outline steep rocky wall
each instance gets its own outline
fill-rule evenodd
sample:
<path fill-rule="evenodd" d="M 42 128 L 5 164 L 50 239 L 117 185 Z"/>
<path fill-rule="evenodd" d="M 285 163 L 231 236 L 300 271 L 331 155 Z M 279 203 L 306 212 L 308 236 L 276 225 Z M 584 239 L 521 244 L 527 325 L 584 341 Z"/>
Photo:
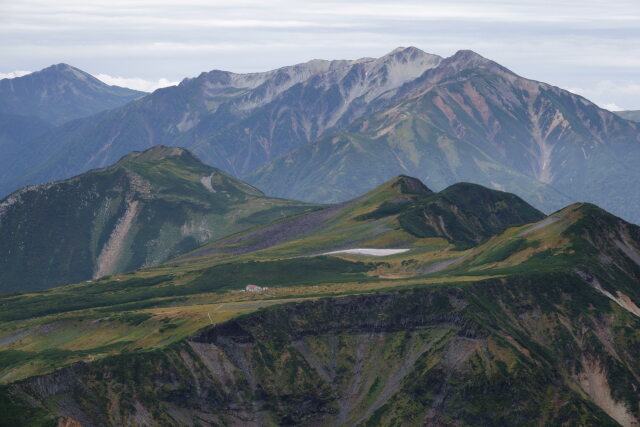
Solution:
<path fill-rule="evenodd" d="M 424 289 L 336 298 L 271 307 L 204 330 L 187 341 L 160 350 L 112 357 L 92 364 L 78 364 L 48 376 L 34 378 L 12 385 L 12 393 L 36 405 L 49 408 L 56 415 L 85 425 L 361 425 L 538 425 L 542 424 L 591 425 L 637 425 L 640 408 L 638 404 L 640 345 L 640 321 L 578 278 L 570 276 L 547 276 L 535 278 L 489 281 L 462 288 Z"/>

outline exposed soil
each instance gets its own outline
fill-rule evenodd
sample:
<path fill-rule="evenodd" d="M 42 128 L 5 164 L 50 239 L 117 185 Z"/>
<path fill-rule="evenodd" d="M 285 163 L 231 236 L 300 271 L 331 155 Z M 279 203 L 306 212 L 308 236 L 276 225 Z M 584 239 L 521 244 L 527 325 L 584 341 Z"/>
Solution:
<path fill-rule="evenodd" d="M 127 209 L 116 225 L 109 239 L 103 248 L 96 262 L 96 267 L 93 279 L 96 279 L 114 272 L 123 250 L 125 239 L 131 228 L 134 219 L 138 211 L 139 201 L 128 201 Z"/>
<path fill-rule="evenodd" d="M 612 396 L 610 386 L 607 380 L 606 374 L 598 361 L 583 360 L 583 370 L 578 376 L 578 381 L 587 394 L 592 398 L 595 403 L 620 424 L 625 427 L 640 426 L 640 422 L 632 415 L 624 404 L 615 401 Z"/>

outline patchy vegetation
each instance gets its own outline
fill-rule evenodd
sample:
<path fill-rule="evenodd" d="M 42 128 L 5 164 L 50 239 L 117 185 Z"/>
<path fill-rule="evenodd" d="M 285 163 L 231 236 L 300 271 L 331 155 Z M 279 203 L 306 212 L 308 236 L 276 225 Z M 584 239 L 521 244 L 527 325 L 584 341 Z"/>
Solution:
<path fill-rule="evenodd" d="M 315 209 L 314 205 L 267 197 L 258 190 L 218 170 L 205 165 L 184 149 L 156 146 L 144 152 L 129 154 L 111 167 L 91 171 L 67 180 L 25 188 L 0 201 L 0 292 L 31 291 L 105 276 L 159 263 L 194 249 L 208 241 L 294 214 Z M 214 192 L 202 184 L 203 178 Z"/>
<path fill-rule="evenodd" d="M 411 236 L 397 219 L 407 211 L 426 208 L 438 194 L 408 190 L 403 177 L 296 228 L 286 224 L 323 211 L 300 215 L 224 239 L 188 256 L 148 269 L 38 293 L 0 297 L 0 381 L 8 385 L 2 399 L 33 403 L 47 414 L 88 423 L 107 418 L 109 423 L 188 424 L 204 418 L 208 423 L 396 425 L 456 423 L 495 425 L 518 420 L 518 424 L 630 425 L 640 417 L 637 362 L 640 358 L 640 319 L 634 310 L 640 302 L 640 229 L 591 205 L 573 205 L 533 224 L 522 224 L 517 214 L 495 235 L 465 249 L 447 239 Z M 348 254 L 313 256 L 319 246 L 345 244 L 350 236 L 381 242 L 405 240 L 411 251 L 384 257 Z M 274 244 L 253 251 L 256 237 L 282 228 L 290 231 Z M 455 218 L 442 217 L 447 231 L 462 223 L 462 201 Z M 270 287 L 263 293 L 241 292 L 248 283 Z M 403 204 L 404 210 L 385 210 L 390 199 Z M 490 213 L 476 217 L 491 229 Z"/>

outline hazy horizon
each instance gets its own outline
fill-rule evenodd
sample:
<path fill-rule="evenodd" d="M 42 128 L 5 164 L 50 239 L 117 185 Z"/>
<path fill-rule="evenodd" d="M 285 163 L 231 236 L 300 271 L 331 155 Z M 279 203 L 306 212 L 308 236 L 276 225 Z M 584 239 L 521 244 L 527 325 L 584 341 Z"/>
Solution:
<path fill-rule="evenodd" d="M 56 1 L 30 0 L 11 2 L 0 0 L 0 32 L 2 36 L 0 78 L 41 69 L 55 63 L 64 62 L 86 71 L 108 83 L 149 91 L 213 69 L 241 72 L 263 71 L 315 59 L 349 59 L 381 56 L 399 46 L 415 46 L 425 51 L 447 57 L 461 49 L 471 49 L 525 77 L 542 81 L 571 90 L 608 109 L 640 109 L 640 3 L 634 0 L 556 2 L 524 0 L 515 4 L 501 0 L 478 3 L 466 0 L 420 2 L 412 0 L 402 0 L 391 6 L 381 1 L 340 3 L 329 1 L 308 1 L 276 0 L 267 4 L 253 0 L 215 1 L 188 0 L 179 4 L 167 1 L 133 0 Z"/>

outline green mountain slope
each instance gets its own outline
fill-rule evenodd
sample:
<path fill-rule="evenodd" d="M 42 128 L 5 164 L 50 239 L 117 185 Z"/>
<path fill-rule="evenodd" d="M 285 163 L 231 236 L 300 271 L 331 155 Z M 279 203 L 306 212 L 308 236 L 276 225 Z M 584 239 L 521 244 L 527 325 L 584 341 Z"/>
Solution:
<path fill-rule="evenodd" d="M 416 176 L 432 188 L 441 189 L 458 181 L 467 181 L 516 193 L 544 211 L 551 212 L 573 201 L 594 202 L 619 215 L 636 222 L 640 220 L 633 206 L 640 201 L 640 196 L 631 183 L 640 179 L 635 164 L 640 161 L 640 133 L 638 125 L 624 120 L 578 96 L 546 84 L 522 78 L 497 64 L 469 51 L 460 51 L 403 88 L 403 97 L 397 104 L 360 119 L 341 132 L 325 136 L 311 144 L 299 148 L 263 167 L 248 178 L 249 182 L 273 194 L 310 200 L 335 202 L 347 199 L 400 173 Z"/>
<path fill-rule="evenodd" d="M 640 228 L 589 204 L 574 204 L 545 217 L 514 195 L 462 183 L 435 194 L 414 178 L 401 176 L 348 203 L 280 220 L 227 238 L 165 264 L 84 284 L 61 287 L 38 293 L 0 297 L 0 381 L 8 385 L 0 390 L 0 402 L 12 402 L 10 408 L 31 408 L 34 417 L 92 425 L 152 424 L 337 425 L 636 425 L 640 419 Z M 363 242 L 375 248 L 397 247 L 401 240 L 409 251 L 383 257 L 349 253 L 315 256 L 317 248 L 331 246 L 352 249 Z M 441 227 L 423 237 L 409 233 L 400 219 L 404 214 L 422 225 L 436 224 Z M 241 292 L 249 283 L 270 287 L 262 292 Z M 255 246 L 267 236 L 275 236 L 268 246 Z M 322 219 L 308 219 L 323 211 Z M 356 223 L 369 225 L 364 232 Z"/>
<path fill-rule="evenodd" d="M 543 218 L 543 214 L 514 195 L 466 183 L 457 184 L 435 194 L 417 179 L 405 176 L 398 176 L 362 196 L 347 202 L 316 211 L 281 220 L 275 223 L 216 241 L 184 256 L 185 260 L 211 255 L 220 256 L 250 253 L 254 256 L 266 249 L 268 258 L 277 254 L 285 256 L 308 255 L 357 247 L 380 247 L 387 248 L 420 246 L 426 241 L 435 246 L 460 248 L 472 246 L 513 225 L 528 223 Z"/>
<path fill-rule="evenodd" d="M 640 310 L 634 301 L 638 301 L 640 288 L 640 227 L 628 223 L 594 205 L 588 204 L 574 204 L 549 216 L 538 223 L 525 227 L 511 229 L 475 248 L 459 263 L 445 274 L 471 274 L 475 272 L 482 275 L 491 274 L 519 274 L 528 272 L 549 273 L 571 271 L 604 295 L 640 317 Z"/>
<path fill-rule="evenodd" d="M 56 64 L 39 71 L 20 77 L 0 80 L 0 113 L 27 116 L 35 116 L 54 125 L 59 125 L 71 120 L 92 115 L 101 111 L 116 108 L 144 95 L 146 93 L 126 88 L 107 85 L 89 74 L 66 64 Z"/>
<path fill-rule="evenodd" d="M 210 328 L 162 350 L 111 357 L 95 363 L 75 365 L 50 375 L 13 383 L 9 396 L 28 397 L 53 414 L 85 424 L 100 422 L 115 425 L 137 422 L 186 425 L 204 420 L 209 423 L 242 423 L 246 425 L 324 423 L 334 425 L 452 424 L 513 425 L 563 424 L 570 425 L 631 425 L 638 420 L 637 365 L 640 319 L 609 301 L 576 277 L 558 275 L 523 279 L 489 280 L 463 286 L 449 286 L 324 300 L 277 307 Z"/>
<path fill-rule="evenodd" d="M 352 197 L 370 186 L 374 186 L 399 173 L 417 176 L 434 188 L 441 189 L 457 181 L 475 182 L 489 187 L 496 186 L 518 194 L 543 209 L 558 208 L 570 202 L 571 198 L 552 187 L 505 166 L 494 160 L 468 142 L 447 136 L 422 120 L 407 120 L 398 124 L 390 123 L 391 131 L 380 134 L 378 127 L 368 132 L 351 132 L 325 138 L 297 150 L 265 166 L 247 179 L 253 183 L 279 195 L 297 194 L 307 200 L 326 200 L 334 203 Z M 293 186 L 286 182 L 296 182 Z"/>
<path fill-rule="evenodd" d="M 35 290 L 95 278 L 158 263 L 193 249 L 203 243 L 278 218 L 311 209 L 311 205 L 266 197 L 260 191 L 202 163 L 185 149 L 158 146 L 141 153 L 132 153 L 110 167 L 93 171 L 64 181 L 27 187 L 14 193 L 0 202 L 0 288 L 2 292 Z"/>
<path fill-rule="evenodd" d="M 612 307 L 589 290 L 582 301 L 571 304 L 555 304 L 554 297 L 575 292 L 580 283 L 558 276 L 555 289 L 534 280 L 506 282 L 514 292 L 505 294 L 505 285 L 495 281 L 476 286 L 438 290 L 425 290 L 332 300 L 275 309 L 213 328 L 163 352 L 134 356 L 123 356 L 90 366 L 68 369 L 42 381 L 27 381 L 14 387 L 43 402 L 54 402 L 60 394 L 70 395 L 70 408 L 58 406 L 56 414 L 73 415 L 82 422 L 106 419 L 116 425 L 141 416 L 147 422 L 176 423 L 175 412 L 185 415 L 184 424 L 203 417 L 211 422 L 243 422 L 247 425 L 324 423 L 337 425 L 445 424 L 498 425 L 579 424 L 617 425 L 615 421 L 628 425 L 638 418 L 628 408 L 637 406 L 633 365 L 637 342 L 618 335 L 638 326 L 638 319 Z M 599 326 L 614 337 L 609 343 L 600 335 L 581 331 Z M 531 316 L 539 310 L 541 314 L 538 319 L 513 323 L 512 317 Z M 602 315 L 579 313 L 590 305 L 595 303 Z M 512 307 L 515 296 L 529 302 L 530 308 Z M 118 413 L 112 401 L 132 404 Z M 53 382 L 61 380 L 63 385 L 51 393 Z M 543 331 L 533 340 L 530 334 L 539 327 Z M 597 406 L 607 399 L 612 402 L 603 409 Z M 224 409 L 228 404 L 236 408 L 232 413 Z M 122 395 L 108 391 L 122 389 Z M 610 319 L 603 324 L 605 312 Z M 145 408 L 144 416 L 136 408 Z M 606 342 L 610 350 L 602 350 Z"/>

